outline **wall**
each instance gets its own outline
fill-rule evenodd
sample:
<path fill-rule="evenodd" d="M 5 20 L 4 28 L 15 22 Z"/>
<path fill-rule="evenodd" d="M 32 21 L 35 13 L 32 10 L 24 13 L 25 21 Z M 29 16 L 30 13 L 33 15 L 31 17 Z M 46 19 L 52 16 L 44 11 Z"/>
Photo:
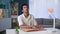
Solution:
<path fill-rule="evenodd" d="M 3 6 L 3 9 L 6 9 L 8 10 L 8 15 L 9 13 L 8 17 L 10 17 L 10 4 L 11 0 L 0 0 L 0 4 L 6 5 L 5 6 L 5 8 Z"/>
<path fill-rule="evenodd" d="M 5 9 L 8 9 L 8 15 L 10 18 L 4 18 L 0 19 L 0 32 L 6 30 L 7 28 L 11 28 L 12 26 L 11 20 L 12 22 L 11 18 L 13 17 L 9 16 L 10 14 L 11 16 L 11 5 L 10 4 L 11 0 L 4 0 L 0 0 L 0 4 L 5 4 L 6 5 Z M 18 2 L 19 4 L 18 8 L 19 6 L 18 11 L 18 15 L 20 15 L 22 13 L 21 8 L 21 4 L 25 3 L 29 4 L 29 0 L 12 0 L 14 2 Z"/>
<path fill-rule="evenodd" d="M 54 13 L 53 13 L 56 18 L 60 18 L 59 13 L 60 12 L 59 9 L 59 0 L 29 0 L 29 7 L 30 9 L 29 10 L 30 14 L 33 14 L 35 18 L 51 18 L 49 17 L 48 8 L 53 8 L 54 9 Z"/>

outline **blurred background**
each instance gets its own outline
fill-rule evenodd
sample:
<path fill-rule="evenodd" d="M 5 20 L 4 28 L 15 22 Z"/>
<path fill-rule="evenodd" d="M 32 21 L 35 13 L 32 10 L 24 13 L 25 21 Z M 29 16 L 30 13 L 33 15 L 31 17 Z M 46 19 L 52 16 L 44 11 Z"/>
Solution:
<path fill-rule="evenodd" d="M 18 27 L 17 17 L 22 14 L 21 5 L 25 3 L 29 5 L 29 13 L 33 15 L 34 15 L 35 18 L 38 24 L 38 25 L 42 25 L 44 27 L 54 27 L 52 26 L 53 24 L 53 19 L 51 15 L 49 15 L 48 9 L 51 8 L 53 9 L 53 15 L 55 16 L 56 20 L 56 28 L 60 29 L 59 25 L 60 27 L 60 0 L 0 0 L 0 34 L 6 34 L 6 29 L 15 29 L 16 25 Z"/>

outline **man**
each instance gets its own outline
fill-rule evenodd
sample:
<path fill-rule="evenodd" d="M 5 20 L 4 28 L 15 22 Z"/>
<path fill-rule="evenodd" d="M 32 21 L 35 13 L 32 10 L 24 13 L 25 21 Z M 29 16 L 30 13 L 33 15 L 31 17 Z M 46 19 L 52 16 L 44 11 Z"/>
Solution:
<path fill-rule="evenodd" d="M 34 17 L 32 16 L 34 15 L 29 14 L 29 8 L 27 4 L 23 4 L 21 7 L 23 14 L 22 13 L 19 17 L 18 15 L 18 19 L 19 27 L 22 29 L 33 29 L 31 28 L 35 29 L 39 29 L 38 30 L 42 27 L 39 25 L 37 25 L 37 23 Z"/>

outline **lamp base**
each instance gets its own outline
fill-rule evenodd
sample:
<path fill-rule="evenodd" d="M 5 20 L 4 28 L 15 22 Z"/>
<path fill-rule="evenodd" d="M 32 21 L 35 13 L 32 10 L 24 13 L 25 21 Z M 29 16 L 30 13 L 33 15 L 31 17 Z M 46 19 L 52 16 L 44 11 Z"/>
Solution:
<path fill-rule="evenodd" d="M 55 30 L 51 32 L 56 32 L 56 30 Z"/>

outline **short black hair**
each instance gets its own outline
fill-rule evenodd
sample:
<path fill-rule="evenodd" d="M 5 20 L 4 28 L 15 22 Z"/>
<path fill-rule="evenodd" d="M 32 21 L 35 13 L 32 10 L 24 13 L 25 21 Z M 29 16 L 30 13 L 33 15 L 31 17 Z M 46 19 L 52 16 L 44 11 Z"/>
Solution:
<path fill-rule="evenodd" d="M 23 10 L 23 6 L 27 6 L 27 8 L 29 8 L 28 4 L 22 4 L 21 6 L 21 10 Z"/>

